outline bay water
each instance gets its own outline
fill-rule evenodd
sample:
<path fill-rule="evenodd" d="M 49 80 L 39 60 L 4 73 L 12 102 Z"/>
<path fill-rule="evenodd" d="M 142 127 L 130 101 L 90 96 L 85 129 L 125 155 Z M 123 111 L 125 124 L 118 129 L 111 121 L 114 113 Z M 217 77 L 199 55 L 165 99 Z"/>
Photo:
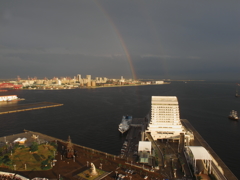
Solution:
<path fill-rule="evenodd" d="M 145 117 L 150 111 L 151 107 L 151 96 L 177 96 L 179 102 L 180 114 L 180 119 L 187 119 L 238 178 L 240 178 L 240 120 L 236 121 L 227 119 L 231 110 L 237 110 L 240 114 L 240 98 L 235 97 L 236 82 L 230 82 L 187 81 L 187 82 L 178 81 L 180 82 L 171 82 L 171 84 L 139 86 L 98 88 L 90 89 L 52 90 L 22 90 L 3 92 L 0 95 L 8 95 L 15 94 L 20 98 L 25 98 L 25 100 L 16 103 L 21 104 L 32 103 L 45 101 L 65 104 L 59 107 L 35 110 L 9 114 L 0 115 L 0 137 L 23 132 L 24 129 L 35 131 L 65 140 L 70 136 L 74 143 L 117 155 L 119 154 L 124 138 L 118 131 L 118 126 L 121 121 L 123 115 L 131 115 L 137 118 Z M 0 108 L 7 105 L 10 106 L 11 104 L 1 103 Z"/>

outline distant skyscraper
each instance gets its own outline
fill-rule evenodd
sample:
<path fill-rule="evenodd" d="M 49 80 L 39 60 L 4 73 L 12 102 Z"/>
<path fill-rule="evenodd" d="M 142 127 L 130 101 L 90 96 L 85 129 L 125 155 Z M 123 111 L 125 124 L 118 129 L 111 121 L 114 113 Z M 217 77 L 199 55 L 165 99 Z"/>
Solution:
<path fill-rule="evenodd" d="M 79 73 L 77 76 L 77 81 L 80 82 L 81 80 L 81 75 Z"/>
<path fill-rule="evenodd" d="M 91 82 L 91 75 L 86 75 L 86 80 L 87 78 L 88 82 Z"/>

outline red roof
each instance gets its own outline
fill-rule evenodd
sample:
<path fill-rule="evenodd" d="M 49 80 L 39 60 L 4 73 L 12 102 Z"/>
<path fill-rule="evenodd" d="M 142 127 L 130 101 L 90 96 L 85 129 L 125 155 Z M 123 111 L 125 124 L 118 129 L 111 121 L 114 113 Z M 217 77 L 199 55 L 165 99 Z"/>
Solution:
<path fill-rule="evenodd" d="M 12 88 L 10 89 L 14 88 L 12 89 L 18 89 L 22 87 L 22 85 L 18 85 L 11 83 L 1 83 L 0 85 L 0 89 L 3 88 Z"/>

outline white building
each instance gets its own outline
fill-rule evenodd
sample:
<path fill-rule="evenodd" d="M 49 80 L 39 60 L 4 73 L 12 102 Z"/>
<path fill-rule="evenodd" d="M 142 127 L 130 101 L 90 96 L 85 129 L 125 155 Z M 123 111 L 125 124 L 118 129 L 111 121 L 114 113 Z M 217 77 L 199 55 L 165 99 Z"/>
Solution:
<path fill-rule="evenodd" d="M 185 146 L 185 154 L 188 162 L 193 166 L 194 172 L 196 174 L 200 174 L 198 173 L 205 174 L 211 174 L 212 164 L 213 159 L 211 155 L 209 153 L 204 147 L 200 146 Z"/>
<path fill-rule="evenodd" d="M 149 163 L 149 157 L 150 157 L 152 153 L 151 154 L 152 149 L 151 142 L 149 141 L 139 141 L 138 152 L 139 158 L 139 162 L 142 163 Z"/>
<path fill-rule="evenodd" d="M 123 83 L 125 82 L 125 78 L 124 80 L 123 76 L 121 76 L 120 82 Z"/>
<path fill-rule="evenodd" d="M 184 133 L 184 129 L 181 123 L 180 119 L 178 102 L 177 97 L 173 96 L 152 96 L 151 107 L 151 119 L 148 127 L 146 131 L 146 132 L 150 132 L 154 140 L 161 139 L 179 139 L 180 135 L 180 133 Z"/>
<path fill-rule="evenodd" d="M 91 75 L 86 75 L 86 79 L 88 80 L 89 83 L 91 80 Z"/>
<path fill-rule="evenodd" d="M 155 84 L 164 84 L 164 81 L 155 81 Z"/>
<path fill-rule="evenodd" d="M 61 83 L 62 85 L 61 80 L 58 79 L 56 82 L 57 85 L 61 85 Z"/>
<path fill-rule="evenodd" d="M 149 152 L 149 154 L 151 154 L 152 146 L 151 147 L 151 142 L 149 141 L 139 141 L 138 152 L 143 151 Z"/>

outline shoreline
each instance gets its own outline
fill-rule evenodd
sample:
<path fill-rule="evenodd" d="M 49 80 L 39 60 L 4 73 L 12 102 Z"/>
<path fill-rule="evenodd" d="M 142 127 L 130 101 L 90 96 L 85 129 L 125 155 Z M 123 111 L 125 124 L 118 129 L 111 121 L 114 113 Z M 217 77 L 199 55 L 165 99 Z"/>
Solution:
<path fill-rule="evenodd" d="M 82 87 L 70 88 L 57 88 L 59 89 L 54 88 L 50 89 L 51 88 L 42 89 L 44 88 L 28 89 L 19 89 L 22 90 L 51 90 L 49 91 L 56 90 L 65 90 L 80 89 L 88 89 L 103 88 L 119 87 L 126 87 L 141 86 L 151 86 L 162 85 L 171 84 L 171 82 L 164 82 L 166 83 L 158 84 L 145 84 L 129 85 L 122 85 L 106 86 L 91 86 L 87 87 L 87 86 Z"/>

